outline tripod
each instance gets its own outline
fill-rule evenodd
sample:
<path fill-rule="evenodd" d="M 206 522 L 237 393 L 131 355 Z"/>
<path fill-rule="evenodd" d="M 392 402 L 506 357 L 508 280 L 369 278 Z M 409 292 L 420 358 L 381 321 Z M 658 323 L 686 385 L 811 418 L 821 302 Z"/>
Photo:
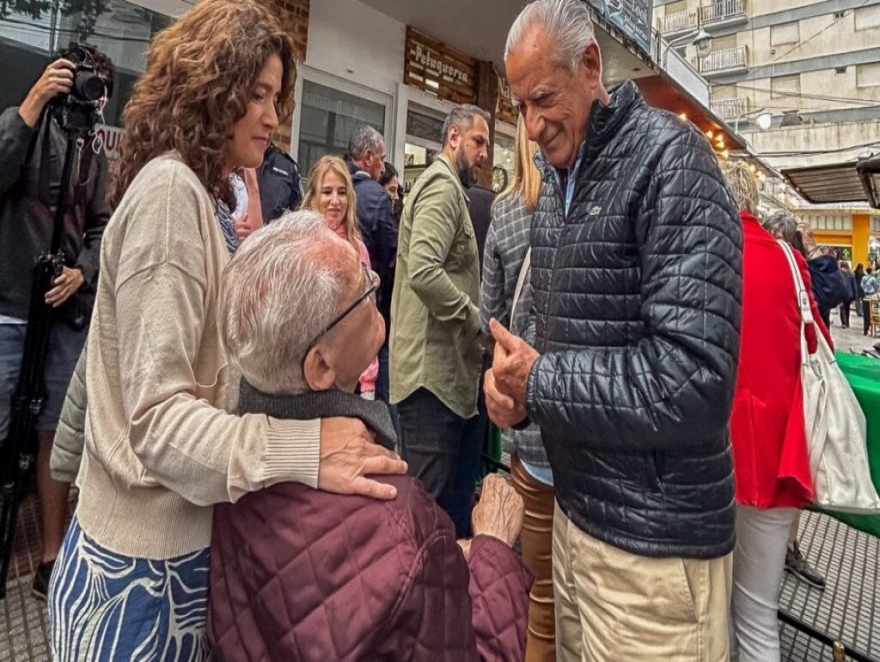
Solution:
<path fill-rule="evenodd" d="M 34 430 L 34 425 L 45 400 L 44 373 L 54 319 L 53 310 L 45 301 L 46 294 L 54 285 L 54 281 L 63 273 L 64 256 L 60 249 L 64 233 L 64 218 L 77 144 L 94 126 L 94 120 L 79 123 L 74 127 L 67 127 L 67 140 L 60 185 L 54 217 L 53 232 L 49 251 L 42 253 L 35 258 L 27 328 L 21 368 L 15 392 L 12 399 L 10 425 L 7 437 L 0 444 L 0 599 L 5 598 L 7 578 L 12 555 L 18 510 L 30 474 L 36 464 L 39 446 Z M 48 164 L 51 115 L 43 112 L 43 146 L 41 158 L 41 185 L 48 174 L 44 170 Z"/>

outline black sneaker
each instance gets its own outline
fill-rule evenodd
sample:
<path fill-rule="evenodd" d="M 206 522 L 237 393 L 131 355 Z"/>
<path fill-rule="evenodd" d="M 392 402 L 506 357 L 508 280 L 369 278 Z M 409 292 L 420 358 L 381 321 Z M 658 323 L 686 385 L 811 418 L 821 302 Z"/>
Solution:
<path fill-rule="evenodd" d="M 37 599 L 45 602 L 47 598 L 49 583 L 54 565 L 54 560 L 39 565 L 35 574 L 32 589 L 32 595 Z"/>
<path fill-rule="evenodd" d="M 785 569 L 793 574 L 798 578 L 818 589 L 824 590 L 826 583 L 825 578 L 812 567 L 801 552 L 797 541 L 795 540 L 787 550 L 785 562 Z"/>

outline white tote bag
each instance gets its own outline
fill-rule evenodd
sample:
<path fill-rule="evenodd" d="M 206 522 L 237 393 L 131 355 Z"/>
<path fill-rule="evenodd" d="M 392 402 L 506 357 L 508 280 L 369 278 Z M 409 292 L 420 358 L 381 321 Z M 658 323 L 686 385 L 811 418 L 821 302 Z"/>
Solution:
<path fill-rule="evenodd" d="M 511 307 L 510 322 L 511 328 L 513 319 L 525 282 L 525 280 L 529 272 L 530 266 L 530 261 L 531 247 L 528 247 L 517 281 Z"/>
<path fill-rule="evenodd" d="M 865 514 L 880 513 L 880 498 L 871 480 L 866 445 L 866 418 L 849 384 L 843 375 L 823 334 L 816 328 L 818 347 L 815 354 L 809 355 L 805 333 L 806 325 L 814 323 L 807 292 L 791 248 L 786 242 L 778 240 L 786 255 L 796 288 L 801 318 L 801 370 L 804 404 L 805 426 L 812 477 L 814 484 L 816 505 L 832 510 Z"/>

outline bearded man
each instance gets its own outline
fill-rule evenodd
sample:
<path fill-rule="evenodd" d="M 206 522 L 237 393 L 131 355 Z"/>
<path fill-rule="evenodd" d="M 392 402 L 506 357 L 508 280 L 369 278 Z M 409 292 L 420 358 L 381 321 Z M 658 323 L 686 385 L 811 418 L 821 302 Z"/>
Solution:
<path fill-rule="evenodd" d="M 476 182 L 476 177 L 487 156 L 489 144 L 488 114 L 471 104 L 454 107 L 444 122 L 441 153 L 435 162 L 420 176 L 408 197 L 401 220 L 391 314 L 390 364 L 390 403 L 398 405 L 401 453 L 408 464 L 410 474 L 420 479 L 453 521 L 459 538 L 469 535 L 469 512 L 479 467 L 482 440 L 477 430 L 477 396 L 482 360 L 478 303 L 479 289 L 479 256 L 465 189 Z"/>

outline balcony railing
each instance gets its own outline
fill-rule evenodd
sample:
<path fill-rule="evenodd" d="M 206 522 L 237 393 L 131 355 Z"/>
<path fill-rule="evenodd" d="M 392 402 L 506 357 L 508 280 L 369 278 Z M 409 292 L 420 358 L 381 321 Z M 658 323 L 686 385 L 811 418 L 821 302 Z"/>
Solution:
<path fill-rule="evenodd" d="M 715 0 L 707 6 L 700 7 L 700 20 L 702 24 L 707 24 L 725 21 L 736 18 L 746 18 L 746 0 Z"/>
<path fill-rule="evenodd" d="M 703 75 L 722 72 L 743 70 L 748 68 L 748 57 L 747 46 L 738 47 L 719 50 L 711 53 L 708 56 L 697 59 L 697 68 Z"/>
<path fill-rule="evenodd" d="M 751 104 L 749 98 L 738 98 L 736 99 L 728 99 L 712 101 L 710 105 L 712 111 L 721 119 L 727 120 L 736 118 L 749 112 Z"/>
<path fill-rule="evenodd" d="M 661 18 L 660 30 L 663 35 L 687 30 L 697 29 L 699 22 L 699 13 L 697 9 L 691 9 L 667 15 Z"/>

